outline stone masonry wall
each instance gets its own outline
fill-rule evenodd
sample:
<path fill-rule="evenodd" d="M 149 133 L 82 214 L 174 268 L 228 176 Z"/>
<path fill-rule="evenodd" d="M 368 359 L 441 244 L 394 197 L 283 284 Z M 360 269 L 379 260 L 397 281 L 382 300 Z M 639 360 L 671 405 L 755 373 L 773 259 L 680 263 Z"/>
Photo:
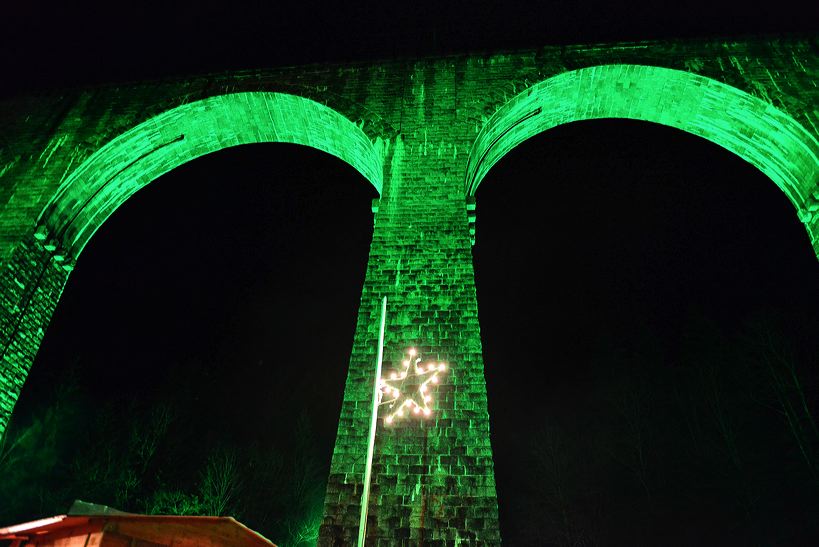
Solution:
<path fill-rule="evenodd" d="M 54 261 L 51 254 L 43 248 L 42 244 L 33 239 L 22 243 L 15 248 L 9 261 L 0 268 L 0 353 L 0 391 L 8 396 L 0 398 L 0 432 L 5 430 L 12 411 L 43 338 L 50 319 L 53 314 L 69 273 L 60 263 Z"/>
<path fill-rule="evenodd" d="M 0 267 L 0 343 L 4 349 L 0 365 L 0 431 L 2 435 L 72 265 L 60 261 L 63 242 L 44 233 L 41 218 L 61 196 L 60 185 L 94 153 L 127 130 L 177 106 L 214 96 L 245 91 L 270 91 L 298 95 L 326 105 L 359 126 L 383 156 L 383 182 L 325 504 L 319 545 L 351 545 L 357 533 L 381 298 L 389 297 L 385 350 L 385 371 L 396 366 L 409 346 L 415 347 L 427 358 L 446 361 L 451 367 L 436 392 L 435 415 L 425 422 L 411 420 L 389 428 L 379 421 L 368 522 L 368 544 L 491 545 L 500 543 L 486 395 L 470 245 L 470 222 L 474 220 L 474 204 L 466 189 L 467 168 L 475 140 L 493 116 L 514 97 L 550 77 L 575 69 L 612 64 L 652 65 L 693 73 L 727 84 L 787 114 L 807 131 L 806 149 L 816 150 L 819 120 L 817 39 L 712 40 L 550 47 L 529 51 L 351 65 L 294 67 L 61 91 L 0 100 Z M 805 203 L 794 203 L 819 256 L 819 166 L 798 182 Z M 87 180 L 85 198 L 93 208 L 95 194 L 107 181 Z"/>
<path fill-rule="evenodd" d="M 425 359 L 447 361 L 450 370 L 433 394 L 436 404 L 432 418 L 414 418 L 390 426 L 378 420 L 367 536 L 369 545 L 447 545 L 455 543 L 489 545 L 500 543 L 495 485 L 489 438 L 489 424 L 469 234 L 463 184 L 468 135 L 453 135 L 448 124 L 459 104 L 454 88 L 456 75 L 449 63 L 442 61 L 414 66 L 405 89 L 401 138 L 390 145 L 384 190 L 375 219 L 374 233 L 335 451 L 333 458 L 319 545 L 353 545 L 357 534 L 374 376 L 381 297 L 388 296 L 384 370 L 398 369 L 407 349 L 415 346 Z"/>

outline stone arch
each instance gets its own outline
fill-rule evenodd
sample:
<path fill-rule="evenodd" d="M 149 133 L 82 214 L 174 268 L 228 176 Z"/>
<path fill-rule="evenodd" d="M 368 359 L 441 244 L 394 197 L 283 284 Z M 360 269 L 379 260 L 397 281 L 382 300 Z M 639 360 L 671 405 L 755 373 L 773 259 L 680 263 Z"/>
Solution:
<path fill-rule="evenodd" d="M 272 92 L 246 92 L 215 96 L 180 106 L 161 113 L 121 134 L 99 149 L 67 177 L 38 218 L 35 235 L 55 257 L 69 269 L 96 230 L 121 204 L 137 191 L 168 171 L 197 157 L 225 148 L 249 143 L 280 142 L 306 145 L 334 155 L 357 169 L 381 193 L 382 177 L 381 154 L 361 129 L 339 113 L 317 102 L 298 96 Z"/>
<path fill-rule="evenodd" d="M 599 65 L 562 73 L 534 85 L 503 104 L 483 126 L 471 149 L 467 167 L 466 192 L 469 199 L 473 198 L 480 183 L 491 167 L 513 148 L 530 137 L 559 125 L 575 121 L 605 118 L 629 118 L 667 125 L 705 138 L 736 154 L 762 171 L 782 190 L 797 210 L 800 220 L 805 224 L 815 251 L 819 257 L 819 146 L 816 138 L 790 116 L 771 105 L 738 89 L 715 80 L 684 71 L 644 65 Z"/>
<path fill-rule="evenodd" d="M 249 92 L 215 96 L 170 109 L 154 116 L 119 135 L 96 151 L 66 177 L 39 215 L 34 231 L 17 244 L 8 263 L 0 269 L 0 293 L 9 312 L 0 323 L 0 440 L 3 436 L 18 397 L 74 263 L 92 236 L 110 215 L 133 194 L 163 174 L 188 161 L 223 148 L 252 143 L 279 142 L 306 145 L 336 156 L 356 169 L 381 193 L 382 181 L 382 157 L 380 139 L 374 144 L 358 126 L 333 109 L 303 97 L 273 92 Z"/>

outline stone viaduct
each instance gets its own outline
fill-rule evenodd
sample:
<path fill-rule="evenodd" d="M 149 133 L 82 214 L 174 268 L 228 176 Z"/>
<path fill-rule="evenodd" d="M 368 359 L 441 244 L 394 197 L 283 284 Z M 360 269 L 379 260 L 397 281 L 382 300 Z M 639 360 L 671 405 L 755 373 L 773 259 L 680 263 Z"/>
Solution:
<path fill-rule="evenodd" d="M 363 64 L 302 66 L 43 92 L 0 100 L 0 436 L 4 431 L 68 276 L 87 242 L 109 215 L 135 192 L 169 170 L 205 154 L 244 143 L 289 142 L 318 148 L 354 166 L 377 190 L 373 236 L 327 490 L 319 545 L 351 545 L 357 536 L 381 299 L 386 294 L 390 304 L 385 343 L 385 368 L 395 365 L 409 345 L 452 366 L 438 389 L 434 417 L 378 429 L 368 521 L 368 544 L 492 545 L 500 543 L 486 395 L 471 254 L 475 217 L 475 192 L 485 174 L 504 154 L 532 135 L 569 122 L 599 118 L 629 118 L 671 126 L 715 142 L 759 168 L 786 194 L 807 231 L 806 241 L 819 255 L 819 107 L 817 37 L 777 37 L 734 40 L 674 41 L 557 47 L 507 53 L 389 61 Z"/>

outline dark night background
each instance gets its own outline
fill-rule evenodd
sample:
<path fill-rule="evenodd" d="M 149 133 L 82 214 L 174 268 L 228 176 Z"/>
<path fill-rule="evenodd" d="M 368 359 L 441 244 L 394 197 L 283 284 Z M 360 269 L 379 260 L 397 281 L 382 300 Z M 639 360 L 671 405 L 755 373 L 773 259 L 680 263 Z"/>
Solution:
<path fill-rule="evenodd" d="M 625 120 L 597 120 L 558 127 L 521 144 L 493 168 L 479 188 L 475 264 L 503 539 L 511 545 L 806 545 L 819 542 L 819 437 L 814 420 L 819 408 L 819 282 L 819 264 L 790 203 L 771 181 L 746 162 L 709 142 L 667 127 Z M 281 544 L 295 544 L 311 530 L 320 512 L 372 230 L 372 187 L 351 167 L 316 149 L 269 143 L 223 150 L 180 167 L 137 194 L 115 213 L 90 242 L 69 281 L 13 417 L 8 437 L 18 444 L 0 454 L 0 525 L 64 512 L 75 497 L 132 511 L 220 512 L 232 515 Z M 269 66 L 406 57 L 604 41 L 815 32 L 815 13 L 779 2 L 760 11 L 737 1 L 660 7 L 648 1 L 620 5 L 553 1 L 537 5 L 460 3 L 315 6 L 229 3 L 53 5 L 35 2 L 6 7 L 2 43 L 5 95 L 64 86 Z"/>

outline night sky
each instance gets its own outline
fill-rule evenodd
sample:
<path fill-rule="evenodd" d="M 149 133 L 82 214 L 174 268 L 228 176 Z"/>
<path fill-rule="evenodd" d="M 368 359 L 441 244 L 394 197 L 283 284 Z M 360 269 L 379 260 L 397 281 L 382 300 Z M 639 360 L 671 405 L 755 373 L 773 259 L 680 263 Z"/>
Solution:
<path fill-rule="evenodd" d="M 819 541 L 819 466 L 805 464 L 777 408 L 776 370 L 799 373 L 807 407 L 816 415 L 818 399 L 819 264 L 790 203 L 771 181 L 750 165 L 710 142 L 668 127 L 626 120 L 595 120 L 561 126 L 524 142 L 493 167 L 478 190 L 475 266 L 503 538 L 510 545 L 802 545 Z M 89 501 L 116 504 L 113 493 L 82 491 L 64 478 L 87 448 L 110 433 L 100 416 L 111 415 L 122 430 L 149 419 L 151 408 L 168 405 L 176 416 L 150 470 L 157 486 L 194 489 L 214 448 L 276 452 L 278 458 L 312 462 L 304 475 L 322 481 L 329 467 L 372 229 L 371 200 L 378 194 L 351 166 L 319 151 L 294 145 L 264 144 L 225 149 L 179 167 L 136 194 L 105 223 L 88 245 L 69 281 L 14 414 L 14 427 L 47 420 L 49 404 L 64 400 L 72 408 L 48 443 L 52 487 Z M 615 40 L 814 31 L 804 11 L 779 3 L 762 11 L 704 2 L 657 11 L 656 3 L 636 2 L 626 11 L 610 3 L 549 2 L 534 10 L 523 5 L 437 7 L 396 4 L 322 11 L 303 2 L 276 12 L 265 2 L 245 8 L 206 2 L 187 6 L 99 5 L 84 9 L 28 4 L 7 15 L 2 52 L 9 94 L 59 86 L 316 62 L 377 59 Z M 244 505 L 243 520 L 279 542 L 283 524 Z M 51 508 L 32 502 L 7 518 L 40 518 Z M 264 497 L 246 488 L 254 504 Z M 802 438 L 815 443 L 807 424 Z M 60 395 L 58 385 L 76 386 Z"/>

